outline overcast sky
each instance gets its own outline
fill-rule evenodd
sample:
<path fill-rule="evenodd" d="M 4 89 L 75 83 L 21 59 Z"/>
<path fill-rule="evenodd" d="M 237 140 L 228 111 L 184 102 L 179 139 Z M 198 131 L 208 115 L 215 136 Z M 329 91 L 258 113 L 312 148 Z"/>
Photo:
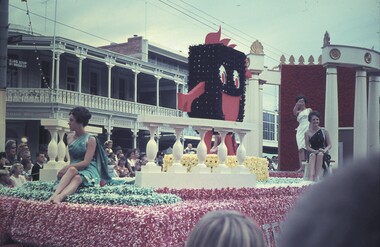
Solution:
<path fill-rule="evenodd" d="M 321 48 L 325 31 L 329 31 L 332 44 L 340 44 L 370 48 L 380 51 L 380 0 L 237 0 L 233 1 L 211 0 L 59 0 L 28 0 L 32 27 L 35 32 L 47 35 L 53 35 L 55 10 L 55 5 L 57 1 L 56 24 L 56 35 L 95 46 L 107 45 L 111 42 L 122 43 L 135 34 L 143 36 L 153 43 L 187 54 L 189 46 L 204 43 L 204 38 L 207 33 L 217 31 L 219 26 L 222 25 L 222 38 L 231 38 L 231 43 L 237 44 L 237 49 L 245 53 L 250 52 L 250 45 L 257 39 L 262 42 L 266 56 L 265 63 L 269 68 L 278 64 L 279 58 L 283 53 L 287 58 L 293 54 L 297 59 L 302 54 L 306 59 L 311 55 L 318 57 L 321 53 Z M 9 21 L 13 24 L 28 26 L 29 20 L 26 14 L 26 3 L 16 0 L 10 0 L 9 12 Z"/>

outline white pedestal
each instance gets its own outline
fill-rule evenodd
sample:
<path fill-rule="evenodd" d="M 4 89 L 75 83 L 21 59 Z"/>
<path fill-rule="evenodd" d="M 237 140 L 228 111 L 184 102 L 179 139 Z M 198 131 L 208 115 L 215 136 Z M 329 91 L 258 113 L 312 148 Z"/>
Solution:
<path fill-rule="evenodd" d="M 211 168 L 210 168 L 203 164 L 204 165 L 199 164 L 196 166 L 191 168 L 191 173 L 198 174 L 206 174 L 211 173 Z"/>
<path fill-rule="evenodd" d="M 187 173 L 187 168 L 181 165 L 172 165 L 174 166 L 170 166 L 168 169 L 168 172 L 171 173 Z"/>
<path fill-rule="evenodd" d="M 231 168 L 225 165 L 220 165 L 214 168 L 213 169 L 213 173 L 222 174 L 231 174 L 232 170 L 231 172 Z"/>
<path fill-rule="evenodd" d="M 232 174 L 250 174 L 250 170 L 246 167 L 243 165 L 238 165 L 237 167 L 233 168 L 232 169 Z"/>
<path fill-rule="evenodd" d="M 142 166 L 141 169 L 142 172 L 147 173 L 161 173 L 161 167 L 156 165 L 149 165 L 149 162 L 146 166 Z"/>
<path fill-rule="evenodd" d="M 44 168 L 40 170 L 40 181 L 49 182 L 57 180 L 57 175 L 59 171 L 62 168 Z"/>
<path fill-rule="evenodd" d="M 203 188 L 206 189 L 229 188 L 256 188 L 256 174 L 221 174 L 209 173 L 207 174 L 203 173 L 198 174 L 192 173 L 168 173 L 164 172 L 159 174 L 155 173 L 149 173 L 137 172 L 136 175 L 135 185 L 141 187 L 165 188 L 176 189 L 199 189 Z"/>

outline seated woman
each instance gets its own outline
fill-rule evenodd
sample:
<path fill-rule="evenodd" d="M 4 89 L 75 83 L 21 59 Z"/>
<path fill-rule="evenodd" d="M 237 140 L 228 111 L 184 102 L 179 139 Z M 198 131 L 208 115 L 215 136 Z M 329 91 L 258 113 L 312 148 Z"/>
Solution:
<path fill-rule="evenodd" d="M 67 165 L 58 172 L 58 176 L 59 182 L 54 193 L 48 200 L 49 202 L 58 203 L 63 201 L 69 195 L 73 194 L 80 186 L 91 187 L 100 183 L 100 174 L 97 163 L 101 156 L 102 155 L 94 155 L 98 152 L 104 152 L 103 148 L 97 144 L 95 137 L 89 135 L 83 128 L 87 125 L 91 117 L 91 113 L 85 107 L 76 107 L 69 112 L 69 126 L 72 133 L 68 134 L 67 139 L 71 165 Z M 101 174 L 110 179 L 108 174 Z M 108 165 L 101 162 L 101 165 Z"/>
<path fill-rule="evenodd" d="M 136 166 L 137 163 L 140 162 L 138 158 L 139 156 L 139 150 L 135 148 L 130 150 L 129 151 L 127 155 L 127 164 L 126 164 L 129 170 L 131 167 L 131 176 L 135 176 Z"/>
<path fill-rule="evenodd" d="M 115 170 L 117 174 L 117 176 L 121 178 L 129 176 L 129 175 L 132 171 L 130 167 L 128 167 L 128 163 L 125 161 L 127 161 L 125 157 L 121 157 L 118 162 L 117 166 L 115 166 Z"/>
<path fill-rule="evenodd" d="M 308 120 L 310 123 L 310 128 L 306 131 L 305 136 L 305 143 L 307 150 L 311 153 L 309 157 L 309 179 L 313 181 L 319 180 L 319 175 L 321 171 L 324 160 L 324 155 L 329 153 L 328 152 L 331 148 L 331 143 L 330 136 L 327 130 L 323 128 L 319 127 L 320 119 L 320 115 L 318 111 L 312 111 L 308 116 Z"/>
<path fill-rule="evenodd" d="M 23 175 L 27 181 L 32 181 L 32 176 L 31 172 L 33 164 L 32 164 L 31 160 L 27 159 L 22 159 L 20 163 L 23 165 L 23 171 L 21 175 Z"/>

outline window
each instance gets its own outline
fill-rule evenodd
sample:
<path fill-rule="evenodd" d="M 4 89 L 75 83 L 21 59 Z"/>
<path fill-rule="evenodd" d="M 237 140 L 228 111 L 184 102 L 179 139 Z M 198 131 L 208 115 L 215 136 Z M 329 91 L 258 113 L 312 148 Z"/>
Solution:
<path fill-rule="evenodd" d="M 263 139 L 268 140 L 276 140 L 275 137 L 275 115 L 271 113 L 265 112 L 263 112 Z"/>
<path fill-rule="evenodd" d="M 119 81 L 118 96 L 119 96 L 118 98 L 123 100 L 126 99 L 125 96 L 125 83 L 126 83 L 125 79 L 120 78 Z"/>
<path fill-rule="evenodd" d="M 76 85 L 75 68 L 72 66 L 68 66 L 67 69 L 67 90 L 74 91 L 76 90 Z"/>
<path fill-rule="evenodd" d="M 90 94 L 94 95 L 98 95 L 98 74 L 95 72 L 90 72 Z"/>
<path fill-rule="evenodd" d="M 18 57 L 17 55 L 9 54 L 8 56 L 8 60 L 7 79 L 7 87 L 18 87 L 17 82 L 18 84 L 19 76 L 19 69 L 16 65 L 17 63 L 11 61 L 18 61 Z"/>

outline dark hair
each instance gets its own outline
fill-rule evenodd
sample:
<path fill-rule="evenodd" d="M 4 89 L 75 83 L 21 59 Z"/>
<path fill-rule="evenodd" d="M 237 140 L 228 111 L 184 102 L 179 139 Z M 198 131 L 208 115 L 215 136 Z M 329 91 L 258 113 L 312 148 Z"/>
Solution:
<path fill-rule="evenodd" d="M 26 165 L 27 165 L 32 162 L 31 161 L 31 160 L 26 159 L 22 159 L 20 163 L 22 164 L 25 169 Z"/>
<path fill-rule="evenodd" d="M 119 166 L 121 161 L 125 162 L 128 160 L 124 157 L 121 157 L 118 161 L 117 166 Z M 124 164 L 124 166 L 125 166 L 125 165 Z"/>
<path fill-rule="evenodd" d="M 304 99 L 304 102 L 307 103 L 307 97 L 306 99 L 305 95 L 301 94 L 297 96 L 296 95 L 295 101 L 297 104 L 298 100 L 303 99 Z"/>
<path fill-rule="evenodd" d="M 211 246 L 220 247 L 233 246 L 246 247 L 255 246 L 260 247 L 267 246 L 262 234 L 261 229 L 256 225 L 252 219 L 236 211 L 226 210 L 217 210 L 209 213 L 202 217 L 191 232 L 186 243 L 185 247 L 206 247 Z"/>
<path fill-rule="evenodd" d="M 84 125 L 82 126 L 87 126 L 89 121 L 90 120 L 92 115 L 91 114 L 88 109 L 87 109 L 84 107 L 74 107 L 69 113 L 69 115 L 73 115 L 74 116 L 77 123 L 80 123 Z"/>
<path fill-rule="evenodd" d="M 36 157 L 39 157 L 39 155 L 44 154 L 44 155 L 46 154 L 42 151 L 40 151 L 36 153 Z"/>
<path fill-rule="evenodd" d="M 16 141 L 11 139 L 12 140 L 8 140 L 5 145 L 5 151 L 9 151 L 10 148 L 14 145 L 16 145 L 16 149 L 17 147 Z"/>
<path fill-rule="evenodd" d="M 314 116 L 318 117 L 319 119 L 320 117 L 320 113 L 317 111 L 313 111 L 309 113 L 308 117 L 308 121 L 311 122 L 311 118 Z"/>
<path fill-rule="evenodd" d="M 130 158 L 132 154 L 132 153 L 136 153 L 137 149 L 135 148 L 128 150 L 127 154 L 127 158 Z"/>

